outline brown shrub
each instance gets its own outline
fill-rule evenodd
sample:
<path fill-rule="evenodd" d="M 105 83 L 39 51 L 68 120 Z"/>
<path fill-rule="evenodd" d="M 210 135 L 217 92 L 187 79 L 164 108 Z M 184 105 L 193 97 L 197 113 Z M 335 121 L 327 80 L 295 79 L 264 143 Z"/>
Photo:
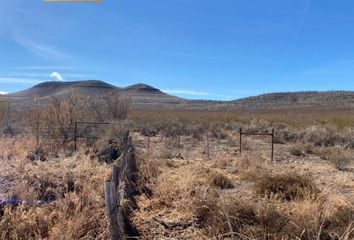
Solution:
<path fill-rule="evenodd" d="M 130 106 L 130 100 L 126 97 L 121 96 L 118 91 L 113 91 L 105 97 L 104 98 L 105 103 L 107 111 L 109 114 L 109 119 L 116 121 L 126 119 Z"/>
<path fill-rule="evenodd" d="M 26 205 L 14 207 L 5 207 L 3 216 L 0 222 L 1 239 L 83 239 L 107 239 L 108 235 L 107 224 L 105 218 L 105 210 L 102 198 L 98 201 L 94 199 L 87 192 L 77 195 L 67 195 L 65 199 L 55 204 L 38 206 L 34 206 Z"/>
<path fill-rule="evenodd" d="M 209 130 L 209 134 L 211 138 L 220 139 L 226 139 L 228 135 L 226 131 L 225 130 L 225 124 L 221 122 L 217 122 L 219 123 L 215 123 L 211 125 L 210 124 Z"/>
<path fill-rule="evenodd" d="M 263 203 L 252 203 L 246 202 L 235 197 L 223 197 L 219 198 L 210 198 L 203 201 L 197 201 L 193 203 L 196 207 L 194 213 L 197 219 L 198 224 L 203 228 L 209 237 L 215 237 L 218 239 L 276 239 L 276 236 L 281 236 L 283 230 L 289 221 L 286 215 L 278 210 L 276 208 L 273 204 Z"/>
<path fill-rule="evenodd" d="M 164 162 L 155 158 L 151 159 L 150 160 L 151 156 L 144 155 L 146 156 L 142 157 L 139 157 L 138 164 L 139 174 L 138 185 L 140 189 L 140 192 L 144 193 L 146 196 L 151 197 L 153 193 L 152 188 L 157 182 L 158 177 L 161 173 L 161 166 Z"/>
<path fill-rule="evenodd" d="M 207 130 L 207 126 L 202 124 L 188 124 L 186 127 L 186 133 L 191 136 L 195 139 L 196 139 L 200 141 L 202 140 Z"/>
<path fill-rule="evenodd" d="M 311 143 L 312 143 L 316 146 L 321 146 L 332 147 L 336 145 L 339 145 L 344 146 L 351 142 L 354 136 L 353 130 L 349 129 L 344 129 L 343 131 L 339 131 L 336 127 L 332 126 L 312 126 L 306 129 L 305 128 L 304 141 Z"/>
<path fill-rule="evenodd" d="M 255 189 L 256 193 L 269 198 L 274 197 L 282 199 L 287 201 L 298 200 L 309 198 L 317 197 L 319 190 L 313 182 L 312 177 L 305 175 L 301 175 L 297 173 L 293 172 L 284 173 L 280 174 L 274 174 L 266 172 L 256 178 L 255 185 Z"/>
<path fill-rule="evenodd" d="M 182 146 L 179 141 L 180 141 L 179 136 L 178 138 L 174 138 L 170 137 L 164 140 L 164 147 L 161 151 L 160 154 L 160 158 L 165 159 L 171 159 L 179 156 L 179 148 L 183 147 Z"/>
<path fill-rule="evenodd" d="M 198 201 L 193 204 L 196 206 L 194 214 L 196 218 L 199 225 L 204 228 L 207 234 L 214 237 L 224 235 L 228 233 L 233 233 L 240 232 L 242 227 L 254 224 L 256 220 L 256 213 L 251 205 L 233 198 L 222 202 L 218 199 L 208 199 L 205 201 Z"/>
<path fill-rule="evenodd" d="M 27 154 L 26 159 L 30 160 L 31 161 L 43 161 L 43 162 L 47 160 L 47 153 L 44 149 L 40 147 L 40 148 L 35 149 Z"/>
<path fill-rule="evenodd" d="M 290 142 L 296 142 L 301 139 L 302 139 L 302 133 L 295 129 L 285 128 L 281 128 L 283 129 L 276 129 L 274 138 L 274 142 L 280 144 L 284 144 Z"/>
<path fill-rule="evenodd" d="M 342 149 L 339 147 L 335 147 L 333 148 L 322 148 L 317 151 L 317 153 L 322 159 L 326 160 L 335 168 L 339 170 L 345 170 L 352 161 L 352 157 Z"/>
<path fill-rule="evenodd" d="M 215 173 L 212 173 L 210 177 L 210 182 L 212 186 L 218 187 L 222 189 L 230 189 L 234 188 L 234 184 L 233 186 L 231 179 L 224 174 L 219 172 Z"/>
<path fill-rule="evenodd" d="M 308 143 L 304 144 L 305 143 L 299 143 L 294 145 L 293 145 L 289 148 L 289 152 L 291 155 L 298 156 L 305 156 L 307 154 L 313 154 L 314 152 L 314 146 L 312 144 Z"/>
<path fill-rule="evenodd" d="M 304 156 L 305 154 L 303 150 L 303 146 L 298 144 L 297 145 L 293 145 L 289 148 L 289 152 L 291 155 L 298 156 Z"/>

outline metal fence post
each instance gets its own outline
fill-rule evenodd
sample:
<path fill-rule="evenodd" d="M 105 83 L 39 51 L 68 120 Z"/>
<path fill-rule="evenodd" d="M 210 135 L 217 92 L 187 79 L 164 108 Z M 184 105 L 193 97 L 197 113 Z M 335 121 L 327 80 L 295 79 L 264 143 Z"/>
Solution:
<path fill-rule="evenodd" d="M 77 150 L 77 126 L 78 122 L 75 122 L 74 133 L 74 149 L 76 153 Z"/>
<path fill-rule="evenodd" d="M 206 147 L 205 152 L 207 161 L 209 158 L 210 160 L 210 144 L 209 135 L 209 131 L 207 131 L 206 134 L 206 142 L 207 140 L 206 145 Z"/>
<path fill-rule="evenodd" d="M 240 128 L 239 132 L 240 130 L 239 143 L 240 147 L 239 145 L 240 150 L 240 154 L 242 154 L 242 128 Z"/>

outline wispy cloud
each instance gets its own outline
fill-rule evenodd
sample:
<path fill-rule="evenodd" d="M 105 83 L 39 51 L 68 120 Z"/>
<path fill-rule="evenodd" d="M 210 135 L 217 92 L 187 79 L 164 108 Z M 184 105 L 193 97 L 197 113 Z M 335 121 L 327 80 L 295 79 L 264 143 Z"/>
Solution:
<path fill-rule="evenodd" d="M 0 83 L 14 84 L 21 83 L 39 83 L 43 81 L 37 80 L 39 79 L 29 78 L 12 77 L 0 77 Z"/>
<path fill-rule="evenodd" d="M 305 25 L 306 19 L 310 11 L 311 3 L 312 5 L 312 0 L 307 0 L 304 7 L 303 12 L 299 20 L 298 26 L 295 31 L 293 40 L 290 45 L 288 51 L 289 52 L 293 51 L 303 30 Z"/>
<path fill-rule="evenodd" d="M 11 68 L 11 69 L 20 70 L 36 70 L 40 71 L 45 70 L 77 70 L 78 68 L 70 66 L 56 66 L 45 65 L 41 66 L 20 66 Z"/>
<path fill-rule="evenodd" d="M 66 78 L 69 79 L 67 78 L 83 79 L 94 79 L 97 77 L 93 74 L 79 73 L 65 73 Z"/>
<path fill-rule="evenodd" d="M 96 77 L 92 74 L 83 73 L 77 72 L 73 72 L 69 73 L 65 72 L 64 74 L 61 72 L 56 71 L 52 72 L 44 71 L 18 71 L 16 72 L 0 72 L 0 83 L 19 83 L 17 84 L 25 83 L 23 84 L 30 83 L 35 83 L 54 80 L 57 81 L 61 81 L 70 80 L 68 81 L 95 79 Z"/>
<path fill-rule="evenodd" d="M 0 95 L 4 95 L 8 94 L 8 92 L 0 91 Z"/>
<path fill-rule="evenodd" d="M 28 51 L 32 53 L 45 59 L 66 60 L 70 59 L 72 58 L 68 55 L 60 51 L 53 47 L 43 44 L 37 43 L 33 41 L 18 37 L 14 37 L 14 41 L 15 41 L 22 46 Z"/>
<path fill-rule="evenodd" d="M 188 95 L 203 96 L 208 96 L 212 95 L 212 94 L 205 92 L 196 91 L 188 90 L 177 90 L 165 89 L 161 91 L 171 94 L 184 94 Z"/>
<path fill-rule="evenodd" d="M 52 72 L 50 75 L 50 77 L 55 79 L 59 81 L 64 81 L 65 79 L 64 78 L 60 73 L 56 72 Z"/>
<path fill-rule="evenodd" d="M 190 90 L 171 89 L 163 89 L 162 91 L 169 94 L 183 95 L 190 96 L 202 97 L 211 98 L 216 98 L 227 99 L 231 97 L 227 95 L 213 93 L 200 91 Z"/>

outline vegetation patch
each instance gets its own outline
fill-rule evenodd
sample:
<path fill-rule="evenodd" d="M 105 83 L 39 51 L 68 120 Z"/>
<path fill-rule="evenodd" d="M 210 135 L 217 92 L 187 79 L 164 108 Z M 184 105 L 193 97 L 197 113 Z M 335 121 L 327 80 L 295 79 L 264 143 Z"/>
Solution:
<path fill-rule="evenodd" d="M 213 186 L 218 187 L 222 189 L 230 189 L 234 188 L 234 184 L 233 186 L 231 179 L 222 173 L 218 173 L 213 173 L 210 178 L 211 184 Z"/>
<path fill-rule="evenodd" d="M 268 173 L 264 173 L 255 179 L 255 184 L 254 186 L 257 194 L 271 198 L 273 197 L 288 201 L 299 200 L 310 198 L 316 198 L 320 191 L 319 190 L 314 183 L 311 177 L 306 175 L 301 175 L 292 171 L 287 173 L 277 174 Z"/>
<path fill-rule="evenodd" d="M 347 168 L 352 161 L 352 159 L 351 155 L 347 153 L 342 149 L 338 147 L 333 147 L 335 148 L 322 148 L 318 151 L 318 155 L 323 159 L 328 161 L 332 166 L 338 170 L 343 170 L 347 169 Z"/>

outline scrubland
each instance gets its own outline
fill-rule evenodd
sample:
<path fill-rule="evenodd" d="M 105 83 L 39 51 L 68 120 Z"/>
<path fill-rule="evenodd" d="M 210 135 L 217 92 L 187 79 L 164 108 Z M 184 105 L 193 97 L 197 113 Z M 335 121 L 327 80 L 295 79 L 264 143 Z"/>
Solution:
<path fill-rule="evenodd" d="M 354 239 L 354 167 L 353 163 L 354 137 L 353 116 L 303 113 L 303 117 L 268 113 L 262 115 L 214 112 L 130 112 L 127 119 L 118 122 L 119 127 L 108 126 L 94 142 L 81 139 L 77 152 L 73 151 L 72 142 L 42 141 L 38 151 L 38 140 L 33 132 L 26 132 L 13 136 L 3 136 L 0 141 L 0 194 L 2 199 L 22 200 L 16 205 L 0 204 L 0 239 L 108 239 L 109 235 L 104 203 L 104 185 L 111 177 L 111 164 L 115 164 L 120 155 L 119 140 L 122 129 L 130 129 L 138 160 L 141 192 L 136 197 L 137 206 L 131 215 L 131 220 L 137 231 L 139 239 L 331 239 Z M 275 148 L 274 161 L 270 161 L 270 137 L 248 136 L 243 138 L 242 155 L 239 151 L 239 127 L 248 132 L 259 133 L 275 129 Z M 116 154 L 112 157 L 112 148 Z"/>

